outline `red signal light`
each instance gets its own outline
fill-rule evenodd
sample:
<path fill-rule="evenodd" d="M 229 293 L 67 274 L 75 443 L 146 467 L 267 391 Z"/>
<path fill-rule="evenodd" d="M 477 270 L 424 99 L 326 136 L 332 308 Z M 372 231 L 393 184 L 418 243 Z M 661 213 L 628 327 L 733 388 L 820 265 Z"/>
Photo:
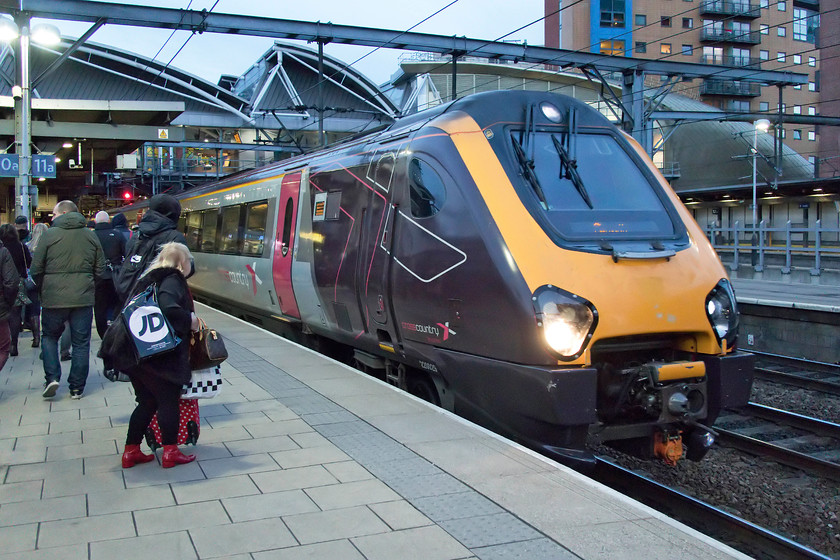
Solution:
<path fill-rule="evenodd" d="M 124 200 L 131 200 L 133 197 L 132 193 L 129 191 L 125 191 L 122 196 Z"/>

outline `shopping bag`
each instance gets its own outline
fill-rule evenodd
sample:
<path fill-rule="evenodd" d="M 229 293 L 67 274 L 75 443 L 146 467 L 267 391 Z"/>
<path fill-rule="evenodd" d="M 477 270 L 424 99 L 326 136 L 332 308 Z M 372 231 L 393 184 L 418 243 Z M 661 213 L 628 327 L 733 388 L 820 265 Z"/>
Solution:
<path fill-rule="evenodd" d="M 135 347 L 139 362 L 143 360 L 174 349 L 180 342 L 157 303 L 157 290 L 155 285 L 151 285 L 142 292 L 132 298 L 122 310 L 121 314 Z"/>
<path fill-rule="evenodd" d="M 191 379 L 189 383 L 183 386 L 181 399 L 207 399 L 215 397 L 220 391 L 222 383 L 222 379 L 220 366 L 216 366 L 205 369 L 193 370 L 191 374 Z"/>

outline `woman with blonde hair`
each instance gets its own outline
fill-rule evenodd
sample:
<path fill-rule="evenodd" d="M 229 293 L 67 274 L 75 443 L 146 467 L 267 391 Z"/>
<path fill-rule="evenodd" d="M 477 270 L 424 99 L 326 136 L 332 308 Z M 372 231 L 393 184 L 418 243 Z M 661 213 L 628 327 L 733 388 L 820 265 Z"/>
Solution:
<path fill-rule="evenodd" d="M 186 245 L 174 241 L 162 245 L 159 253 L 139 279 L 130 297 L 142 292 L 154 284 L 157 289 L 157 303 L 175 333 L 181 341 L 173 350 L 145 360 L 127 372 L 134 388 L 137 405 L 130 418 L 122 464 L 125 469 L 153 460 L 155 455 L 145 455 L 140 448 L 140 444 L 153 416 L 157 412 L 163 448 L 162 467 L 168 468 L 195 460 L 195 455 L 185 455 L 178 449 L 177 440 L 179 421 L 179 402 L 183 385 L 189 382 L 191 375 L 189 360 L 189 346 L 191 330 L 198 330 L 198 320 L 193 312 L 193 302 L 185 277 L 191 270 L 192 255 Z"/>

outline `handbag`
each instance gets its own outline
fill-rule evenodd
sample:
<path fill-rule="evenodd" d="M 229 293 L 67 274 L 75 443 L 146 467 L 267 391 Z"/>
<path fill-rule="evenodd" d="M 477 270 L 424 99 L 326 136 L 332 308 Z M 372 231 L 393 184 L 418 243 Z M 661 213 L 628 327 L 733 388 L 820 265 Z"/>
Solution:
<path fill-rule="evenodd" d="M 215 397 L 220 391 L 222 383 L 221 369 L 218 365 L 205 369 L 193 370 L 191 374 L 191 378 L 190 382 L 183 386 L 181 399 L 207 399 Z"/>
<path fill-rule="evenodd" d="M 31 299 L 28 297 L 25 279 L 24 277 L 20 277 L 18 291 L 15 301 L 13 305 L 15 307 L 19 306 L 28 305 L 32 303 Z"/>
<path fill-rule="evenodd" d="M 192 334 L 192 338 L 190 342 L 190 366 L 193 371 L 206 369 L 217 366 L 226 360 L 228 356 L 227 351 L 221 336 L 215 329 L 209 328 L 203 320 L 199 319 L 199 329 Z"/>
<path fill-rule="evenodd" d="M 29 268 L 26 268 L 26 276 L 22 278 L 26 291 L 29 292 L 36 289 L 36 284 L 32 278 L 29 272 Z M 21 245 L 24 257 L 24 263 L 26 262 L 25 255 L 26 254 L 23 248 L 23 245 Z"/>

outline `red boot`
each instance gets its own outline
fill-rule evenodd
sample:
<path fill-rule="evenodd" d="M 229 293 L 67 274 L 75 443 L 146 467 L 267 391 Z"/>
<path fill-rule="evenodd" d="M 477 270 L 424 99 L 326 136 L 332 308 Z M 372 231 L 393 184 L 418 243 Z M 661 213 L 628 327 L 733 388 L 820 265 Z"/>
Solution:
<path fill-rule="evenodd" d="M 179 450 L 177 445 L 164 445 L 162 459 L 161 463 L 163 468 L 170 468 L 180 464 L 184 464 L 189 463 L 195 460 L 195 455 L 185 455 Z"/>
<path fill-rule="evenodd" d="M 149 462 L 155 459 L 155 455 L 147 455 L 142 452 L 139 444 L 135 445 L 130 445 L 126 444 L 124 452 L 122 456 L 122 468 L 130 468 L 138 464 Z"/>

